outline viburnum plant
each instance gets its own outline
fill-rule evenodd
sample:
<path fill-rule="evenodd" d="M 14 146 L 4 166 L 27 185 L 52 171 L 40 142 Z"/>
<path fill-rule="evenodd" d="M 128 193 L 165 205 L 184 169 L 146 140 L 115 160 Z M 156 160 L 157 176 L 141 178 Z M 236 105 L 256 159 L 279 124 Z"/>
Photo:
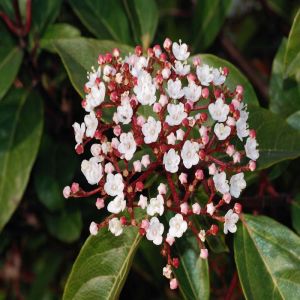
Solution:
<path fill-rule="evenodd" d="M 170 288 L 175 289 L 179 285 L 171 269 L 177 268 L 180 262 L 171 249 L 174 244 L 188 230 L 194 234 L 200 249 L 200 257 L 204 259 L 208 258 L 208 251 L 205 245 L 206 237 L 210 235 L 216 235 L 222 222 L 224 233 L 235 233 L 242 208 L 236 201 L 246 186 L 244 172 L 255 170 L 259 155 L 256 138 L 255 130 L 249 128 L 247 106 L 243 102 L 243 87 L 239 84 L 234 91 L 226 87 L 226 78 L 230 71 L 227 67 L 214 68 L 201 62 L 200 58 L 189 59 L 190 54 L 187 44 L 174 42 L 167 38 L 163 45 L 163 49 L 158 45 L 148 49 L 144 56 L 141 46 L 136 46 L 134 54 L 123 57 L 118 49 L 114 49 L 109 53 L 99 55 L 97 68 L 91 68 L 85 88 L 86 96 L 81 105 L 87 113 L 82 124 L 74 123 L 76 146 L 76 153 L 81 154 L 89 148 L 92 156 L 89 160 L 84 159 L 81 164 L 81 170 L 89 184 L 97 187 L 90 191 L 84 191 L 77 182 L 64 188 L 63 194 L 67 198 L 97 196 L 96 205 L 98 209 L 106 208 L 112 215 L 101 223 L 91 222 L 90 233 L 96 236 L 99 230 L 108 230 L 116 236 L 121 235 L 125 226 L 138 226 L 140 234 L 157 245 L 162 245 L 162 254 L 166 257 L 167 263 L 163 270 L 163 275 L 170 280 Z M 158 179 L 156 197 L 148 197 L 146 181 L 156 175 Z M 213 225 L 208 229 L 204 223 L 200 229 L 194 224 L 194 219 L 203 214 L 212 219 Z M 207 195 L 207 203 L 200 205 L 192 196 L 201 186 Z M 142 219 L 136 217 L 135 207 L 144 210 Z M 165 212 L 169 212 L 169 225 L 165 227 Z"/>

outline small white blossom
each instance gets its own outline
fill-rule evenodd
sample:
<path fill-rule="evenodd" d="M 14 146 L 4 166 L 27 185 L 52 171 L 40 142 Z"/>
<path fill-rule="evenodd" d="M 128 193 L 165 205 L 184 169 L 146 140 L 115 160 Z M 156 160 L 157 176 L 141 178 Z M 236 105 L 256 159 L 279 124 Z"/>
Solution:
<path fill-rule="evenodd" d="M 104 185 L 104 189 L 107 194 L 111 196 L 115 196 L 123 194 L 124 186 L 122 175 L 118 173 L 119 174 L 115 174 L 109 173 L 106 177 L 106 181 Z"/>
<path fill-rule="evenodd" d="M 96 144 L 98 143 L 94 144 L 93 144 L 90 149 L 91 154 L 95 157 L 98 157 L 100 155 L 101 151 L 101 144 Z"/>
<path fill-rule="evenodd" d="M 93 157 L 88 160 L 83 160 L 81 164 L 81 170 L 84 175 L 86 178 L 89 184 L 93 185 L 98 183 L 103 176 L 103 168 L 98 157 Z"/>
<path fill-rule="evenodd" d="M 146 155 L 143 155 L 141 161 L 141 163 L 146 169 L 150 163 L 150 157 L 147 153 Z"/>
<path fill-rule="evenodd" d="M 75 134 L 75 140 L 77 144 L 75 148 L 80 144 L 82 143 L 85 132 L 86 127 L 84 122 L 83 124 L 82 122 L 81 126 L 79 123 L 75 122 L 73 125 L 74 130 Z"/>
<path fill-rule="evenodd" d="M 151 241 L 156 245 L 160 245 L 162 242 L 162 235 L 164 231 L 164 225 L 161 223 L 159 221 L 157 217 L 152 217 L 150 220 L 149 226 L 147 230 L 146 231 L 146 238 Z"/>
<path fill-rule="evenodd" d="M 129 133 L 122 133 L 120 136 L 120 143 L 118 146 L 118 151 L 122 154 L 124 154 L 125 159 L 129 161 L 130 160 L 131 160 L 136 150 L 136 143 L 134 138 L 132 132 L 127 132 Z"/>
<path fill-rule="evenodd" d="M 175 173 L 178 171 L 178 166 L 180 162 L 180 156 L 176 153 L 174 149 L 170 149 L 167 153 L 164 154 L 163 159 L 163 163 L 165 167 L 165 168 L 168 172 Z"/>
<path fill-rule="evenodd" d="M 210 83 L 213 79 L 212 71 L 210 67 L 206 64 L 202 65 L 204 66 L 197 66 L 196 73 L 199 80 L 201 84 L 205 86 L 209 86 Z"/>
<path fill-rule="evenodd" d="M 229 188 L 228 181 L 226 178 L 226 174 L 225 172 L 221 172 L 216 174 L 213 176 L 213 179 L 216 190 L 222 194 L 224 194 L 229 192 Z"/>
<path fill-rule="evenodd" d="M 164 183 L 160 183 L 157 189 L 159 194 L 161 194 L 162 195 L 167 193 L 167 188 L 165 184 Z"/>
<path fill-rule="evenodd" d="M 225 214 L 224 219 L 225 219 L 224 226 L 224 233 L 227 234 L 228 232 L 235 233 L 237 229 L 236 223 L 238 222 L 239 218 L 238 214 L 234 213 L 232 209 L 231 209 Z"/>
<path fill-rule="evenodd" d="M 137 84 L 134 88 L 134 92 L 136 95 L 138 101 L 143 105 L 152 105 L 156 100 L 156 94 L 155 96 L 156 90 L 155 85 L 152 80 L 152 78 L 150 74 L 144 70 L 143 70 L 139 73 L 138 77 L 138 81 Z"/>
<path fill-rule="evenodd" d="M 164 275 L 167 279 L 171 279 L 172 272 L 171 265 L 167 264 L 163 269 L 163 277 Z"/>
<path fill-rule="evenodd" d="M 147 201 L 147 197 L 143 196 L 145 195 L 140 195 L 138 203 L 138 207 L 139 206 L 143 209 L 145 209 L 146 208 L 148 204 Z"/>
<path fill-rule="evenodd" d="M 135 161 L 133 163 L 133 167 L 135 172 L 141 172 L 142 168 L 142 165 L 140 160 Z"/>
<path fill-rule="evenodd" d="M 195 203 L 192 205 L 192 209 L 193 213 L 199 215 L 201 212 L 201 207 L 199 203 Z"/>
<path fill-rule="evenodd" d="M 160 121 L 156 121 L 153 117 L 150 116 L 147 121 L 147 122 L 143 124 L 142 129 L 142 131 L 144 135 L 144 140 L 146 144 L 149 144 L 157 141 L 159 134 L 161 131 L 161 123 Z"/>
<path fill-rule="evenodd" d="M 190 54 L 190 52 L 188 52 L 188 48 L 187 44 L 183 43 L 182 45 L 181 40 L 179 40 L 179 44 L 176 42 L 175 41 L 172 45 L 172 51 L 174 55 L 177 60 L 183 61 L 187 60 Z"/>
<path fill-rule="evenodd" d="M 107 155 L 110 151 L 111 153 L 112 147 L 112 146 L 110 142 L 103 142 L 101 145 L 101 149 L 104 154 Z"/>
<path fill-rule="evenodd" d="M 174 81 L 171 79 L 168 80 L 167 85 L 167 89 L 166 89 L 168 94 L 170 98 L 175 99 L 179 99 L 183 97 L 184 96 L 184 92 L 182 89 L 182 84 L 181 82 L 178 78 Z"/>
<path fill-rule="evenodd" d="M 220 98 L 219 98 L 213 103 L 209 104 L 208 109 L 210 114 L 213 119 L 214 120 L 220 122 L 225 122 L 227 118 L 229 111 L 229 106 L 223 102 L 224 101 Z"/>
<path fill-rule="evenodd" d="M 185 133 L 185 131 L 181 129 L 178 129 L 176 132 L 176 139 L 179 140 L 183 140 Z"/>
<path fill-rule="evenodd" d="M 106 88 L 103 82 L 100 82 L 99 86 L 94 85 L 91 89 L 90 93 L 86 95 L 86 102 L 85 109 L 88 113 L 89 112 L 93 111 L 94 108 L 98 106 L 104 101 Z"/>
<path fill-rule="evenodd" d="M 98 226 L 95 222 L 91 222 L 89 228 L 90 234 L 96 236 L 98 232 Z"/>
<path fill-rule="evenodd" d="M 131 121 L 133 113 L 133 110 L 130 104 L 129 100 L 124 100 L 126 101 L 122 101 L 121 105 L 117 107 L 117 111 L 116 114 L 118 122 L 120 122 L 124 124 L 129 124 Z"/>
<path fill-rule="evenodd" d="M 111 200 L 107 206 L 107 210 L 112 213 L 117 214 L 124 210 L 126 206 L 126 200 L 124 200 L 124 195 L 122 194 L 118 194 L 112 201 Z"/>
<path fill-rule="evenodd" d="M 214 128 L 214 132 L 218 138 L 220 140 L 224 140 L 229 136 L 231 132 L 231 128 L 230 127 L 225 125 L 225 127 L 223 123 L 216 123 Z"/>
<path fill-rule="evenodd" d="M 215 211 L 216 208 L 215 207 L 213 203 L 212 202 L 206 205 L 206 209 L 208 214 L 213 215 Z"/>
<path fill-rule="evenodd" d="M 246 188 L 246 182 L 244 179 L 244 173 L 240 173 L 233 175 L 230 179 L 230 193 L 233 197 L 237 198 L 239 197 L 242 190 Z"/>
<path fill-rule="evenodd" d="M 98 119 L 97 119 L 95 114 L 92 110 L 88 116 L 87 114 L 84 118 L 84 121 L 86 125 L 86 136 L 89 137 L 93 137 L 98 126 Z"/>
<path fill-rule="evenodd" d="M 169 229 L 169 235 L 175 237 L 180 238 L 187 229 L 187 222 L 184 220 L 182 215 L 180 214 L 176 214 L 175 216 L 170 219 L 169 224 L 170 228 Z"/>
<path fill-rule="evenodd" d="M 184 76 L 188 74 L 190 71 L 190 65 L 186 64 L 183 64 L 183 63 L 179 61 L 175 61 L 175 65 L 174 69 L 177 75 L 178 74 L 180 76 Z"/>
<path fill-rule="evenodd" d="M 116 236 L 120 236 L 121 235 L 123 231 L 123 227 L 120 220 L 119 219 L 115 217 L 110 220 L 109 219 L 109 224 L 108 228 L 110 232 Z"/>
<path fill-rule="evenodd" d="M 259 151 L 256 149 L 258 145 L 256 139 L 254 138 L 248 137 L 246 142 L 245 147 L 246 156 L 252 160 L 255 161 L 259 158 Z"/>
<path fill-rule="evenodd" d="M 202 87 L 197 85 L 194 81 L 190 81 L 187 87 L 184 87 L 183 89 L 185 96 L 186 99 L 193 102 L 197 102 L 199 99 L 201 95 L 202 89 Z"/>
<path fill-rule="evenodd" d="M 188 169 L 190 169 L 193 165 L 197 165 L 198 164 L 200 159 L 198 153 L 200 147 L 198 143 L 196 142 L 191 142 L 190 140 L 186 140 L 184 144 L 181 152 L 181 156 L 183 161 L 184 166 Z"/>
<path fill-rule="evenodd" d="M 202 229 L 202 231 L 201 229 L 198 235 L 198 236 L 202 242 L 205 242 L 206 233 L 205 230 Z"/>
<path fill-rule="evenodd" d="M 221 69 L 221 71 L 215 68 L 214 70 L 213 68 L 212 74 L 213 78 L 212 82 L 213 80 L 214 85 L 218 86 L 224 83 L 226 79 L 226 77 L 227 76 L 223 75 L 223 71 Z"/>
<path fill-rule="evenodd" d="M 170 145 L 175 145 L 176 143 L 176 137 L 174 133 L 173 132 L 171 133 L 167 136 L 167 143 Z"/>
<path fill-rule="evenodd" d="M 96 71 L 92 66 L 92 72 L 88 72 L 88 77 L 87 75 L 88 81 L 85 85 L 85 87 L 90 89 L 91 88 L 96 85 L 96 81 L 98 77 L 99 79 L 101 75 L 101 71 L 100 66 Z"/>
<path fill-rule="evenodd" d="M 147 207 L 147 214 L 151 216 L 155 215 L 156 213 L 160 215 L 160 216 L 163 214 L 164 210 L 164 200 L 162 196 L 162 195 L 158 194 L 156 198 L 151 198 L 149 203 Z"/>
<path fill-rule="evenodd" d="M 180 125 L 183 120 L 187 117 L 187 113 L 184 111 L 184 107 L 183 103 L 178 103 L 180 104 L 168 104 L 167 109 L 169 114 L 168 114 L 166 118 L 166 122 L 171 126 Z"/>
<path fill-rule="evenodd" d="M 112 163 L 110 162 L 109 162 L 105 164 L 104 171 L 106 173 L 110 173 L 114 172 L 115 169 Z"/>

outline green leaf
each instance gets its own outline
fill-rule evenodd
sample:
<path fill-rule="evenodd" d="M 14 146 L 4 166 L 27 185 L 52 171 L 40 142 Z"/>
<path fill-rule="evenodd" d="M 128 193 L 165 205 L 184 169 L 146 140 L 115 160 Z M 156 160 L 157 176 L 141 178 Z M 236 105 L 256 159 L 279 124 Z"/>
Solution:
<path fill-rule="evenodd" d="M 85 243 L 80 252 L 74 264 L 64 291 L 63 300 L 100 300 L 117 299 L 123 286 L 129 271 L 135 253 L 141 239 L 137 228 L 127 227 L 121 236 L 116 237 L 110 232 L 108 232 L 107 228 L 101 229 L 97 236 L 90 236 Z"/>
<path fill-rule="evenodd" d="M 71 210 L 66 209 L 59 212 L 52 214 L 45 214 L 45 219 L 47 227 L 50 233 L 55 237 L 60 240 L 64 242 L 69 243 L 76 241 L 80 236 L 83 224 L 82 222 L 82 218 L 80 210 L 73 209 Z"/>
<path fill-rule="evenodd" d="M 42 102 L 39 96 L 35 93 L 20 89 L 18 90 L 11 90 L 4 99 L 0 103 L 0 230 L 2 229 L 14 211 L 22 197 L 26 187 L 32 167 L 36 157 L 40 142 L 43 125 L 43 115 Z"/>
<path fill-rule="evenodd" d="M 275 114 L 261 107 L 249 106 L 249 121 L 250 127 L 256 130 L 258 144 L 259 144 L 258 148 L 260 152 L 260 156 L 258 160 L 258 168 L 263 169 L 281 161 L 289 159 L 294 159 L 300 156 L 300 133 L 296 130 L 288 125 L 286 121 Z"/>
<path fill-rule="evenodd" d="M 84 1 L 80 0 L 69 0 L 70 5 L 76 14 L 87 29 L 95 36 L 102 39 L 108 38 L 113 39 L 117 41 L 129 44 L 131 43 L 130 30 L 129 23 L 123 6 L 121 1 L 99 0 L 100 1 L 88 0 Z"/>
<path fill-rule="evenodd" d="M 19 70 L 22 60 L 23 56 L 23 52 L 20 47 L 16 43 L 16 42 L 12 37 L 3 24 L 0 21 L 0 34 L 1 38 L 0 49 L 0 73 L 4 75 L 1 76 L 0 85 L 0 100 L 2 99 L 8 90 L 15 79 Z"/>
<path fill-rule="evenodd" d="M 78 37 L 81 35 L 80 30 L 73 26 L 69 24 L 65 23 L 59 23 L 51 25 L 46 29 L 46 30 L 42 37 L 40 41 L 40 47 L 52 52 L 56 50 L 52 46 L 53 41 L 55 41 L 59 39 L 65 39 Z"/>
<path fill-rule="evenodd" d="M 215 1 L 207 0 L 198 0 L 194 11 L 193 24 L 192 29 L 194 30 L 193 35 L 195 38 L 193 43 L 194 49 L 206 50 L 213 42 L 221 28 L 225 20 L 227 14 L 229 10 L 231 4 L 231 0 L 213 0 Z"/>
<path fill-rule="evenodd" d="M 300 45 L 299 39 L 300 35 L 300 9 L 299 9 L 294 19 L 292 27 L 290 31 L 288 39 L 285 53 L 284 57 L 284 61 L 285 75 L 288 76 L 292 76 L 296 74 L 296 78 L 297 77 L 299 76 L 299 80 L 297 81 L 300 81 Z"/>
<path fill-rule="evenodd" d="M 289 116 L 286 120 L 289 125 L 294 128 L 298 130 L 300 130 L 300 110 L 296 112 Z"/>
<path fill-rule="evenodd" d="M 269 218 L 264 216 L 256 216 L 244 215 L 243 221 L 239 223 L 238 229 L 234 241 L 234 250 L 235 260 L 240 280 L 246 299 L 296 299 L 300 292 L 300 238 L 288 228 Z"/>
<path fill-rule="evenodd" d="M 97 64 L 98 55 L 101 53 L 105 53 L 109 51 L 116 47 L 120 49 L 123 53 L 125 55 L 133 50 L 130 46 L 122 45 L 112 41 L 102 41 L 93 39 L 81 38 L 74 39 L 62 39 L 52 43 L 61 58 L 66 69 L 71 82 L 78 93 L 84 98 L 84 94 L 83 87 L 87 80 L 86 77 L 88 71 L 90 71 L 92 66 L 97 67 L 98 63 Z"/>
<path fill-rule="evenodd" d="M 207 260 L 201 259 L 199 255 L 199 247 L 196 240 L 194 236 L 186 236 L 179 239 L 177 239 L 175 244 L 176 254 L 179 258 L 180 264 L 178 269 L 173 269 L 175 275 L 179 282 L 179 287 L 182 294 L 184 298 L 188 300 L 209 299 L 210 290 L 209 287 L 209 275 L 208 264 Z"/>
<path fill-rule="evenodd" d="M 295 198 L 293 200 L 291 204 L 291 216 L 293 228 L 296 230 L 299 235 L 300 235 L 300 194 L 297 194 Z"/>
<path fill-rule="evenodd" d="M 210 54 L 201 54 L 196 56 L 200 56 L 202 63 L 207 64 L 214 67 L 228 67 L 229 69 L 229 74 L 226 81 L 226 85 L 232 90 L 235 90 L 236 86 L 241 84 L 244 88 L 244 99 L 245 103 L 258 105 L 258 103 L 259 103 L 254 90 L 252 86 L 246 77 L 233 65 L 229 62 L 218 57 Z"/>
<path fill-rule="evenodd" d="M 145 1 L 141 0 L 124 0 L 124 5 L 126 9 L 128 17 L 131 23 L 132 30 L 134 33 L 138 43 L 142 43 L 144 49 L 147 49 L 150 45 L 154 37 L 158 23 L 159 14 L 158 13 L 158 8 L 155 0 L 149 0 Z"/>
<path fill-rule="evenodd" d="M 274 59 L 272 69 L 269 92 L 270 96 L 270 107 L 271 111 L 279 114 L 283 117 L 287 117 L 296 111 L 300 110 L 300 86 L 294 79 L 290 78 L 285 79 L 284 72 L 284 58 L 286 46 L 286 39 L 283 40 Z"/>

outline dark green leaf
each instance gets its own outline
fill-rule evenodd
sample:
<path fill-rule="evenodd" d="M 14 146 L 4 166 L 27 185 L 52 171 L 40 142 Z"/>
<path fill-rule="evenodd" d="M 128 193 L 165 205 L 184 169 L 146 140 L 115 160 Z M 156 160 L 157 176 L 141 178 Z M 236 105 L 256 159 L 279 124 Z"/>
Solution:
<path fill-rule="evenodd" d="M 11 36 L 3 24 L 0 21 L 0 34 L 1 38 L 0 47 L 0 71 L 2 75 L 0 82 L 0 100 L 2 99 L 15 79 L 22 61 L 23 55 L 21 48 L 17 45 L 15 40 Z"/>
<path fill-rule="evenodd" d="M 300 292 L 300 238 L 288 228 L 265 216 L 256 216 L 244 215 L 244 219 L 239 225 L 234 241 L 234 254 L 240 280 L 246 299 L 297 299 Z"/>
<path fill-rule="evenodd" d="M 225 20 L 226 16 L 231 4 L 231 0 L 198 0 L 195 8 L 193 20 L 193 24 L 192 29 L 194 30 L 193 35 L 195 38 L 193 45 L 196 49 L 204 50 L 208 48 L 212 43 L 216 37 L 222 26 Z"/>
<path fill-rule="evenodd" d="M 250 110 L 249 119 L 250 127 L 256 130 L 259 147 L 260 155 L 258 162 L 258 168 L 263 169 L 284 160 L 297 158 L 300 154 L 300 133 L 296 130 L 288 125 L 286 121 L 278 116 L 267 110 L 259 107 L 249 106 L 249 112 Z"/>
<path fill-rule="evenodd" d="M 97 37 L 103 39 L 107 38 L 111 38 L 119 42 L 130 44 L 131 41 L 129 23 L 124 8 L 121 1 L 100 0 L 98 1 L 88 0 L 84 1 L 80 0 L 69 0 L 69 2 L 74 11 L 81 21 L 92 34 Z"/>
<path fill-rule="evenodd" d="M 289 125 L 294 128 L 298 130 L 300 130 L 300 110 L 296 112 L 289 116 L 286 120 Z"/>
<path fill-rule="evenodd" d="M 36 157 L 40 142 L 43 125 L 43 115 L 42 102 L 39 96 L 35 93 L 20 89 L 10 91 L 0 104 L 0 196 L 0 229 L 2 229 L 14 211 L 20 201 L 26 187 L 32 167 Z"/>
<path fill-rule="evenodd" d="M 300 110 L 300 87 L 294 79 L 290 78 L 284 79 L 284 58 L 286 46 L 286 39 L 284 39 L 275 57 L 273 62 L 269 94 L 270 92 L 270 107 L 271 111 L 279 114 L 283 117 L 287 117 L 296 111 Z"/>
<path fill-rule="evenodd" d="M 179 287 L 184 299 L 191 300 L 205 299 L 209 299 L 210 292 L 209 285 L 209 275 L 208 264 L 207 260 L 201 259 L 199 255 L 199 247 L 196 240 L 194 236 L 186 236 L 176 240 L 175 244 L 176 254 L 180 260 L 180 264 L 178 269 L 173 269 L 175 275 L 179 282 Z"/>
<path fill-rule="evenodd" d="M 63 300 L 100 300 L 117 299 L 123 286 L 130 268 L 134 255 L 141 239 L 137 229 L 132 227 L 127 227 L 121 236 L 117 237 L 108 232 L 107 228 L 101 229 L 97 236 L 90 236 L 85 243 L 80 252 L 74 264 L 64 291 Z"/>
<path fill-rule="evenodd" d="M 82 97 L 84 96 L 83 87 L 87 80 L 86 77 L 88 71 L 90 71 L 92 66 L 97 67 L 97 61 L 99 53 L 105 53 L 112 50 L 113 48 L 118 47 L 123 53 L 125 55 L 131 51 L 132 51 L 132 48 L 128 46 L 122 45 L 112 41 L 102 41 L 93 39 L 81 38 L 77 38 L 75 39 L 63 39 L 56 41 L 53 45 L 61 58 L 66 69 L 70 79 L 73 85 L 76 90 Z"/>
<path fill-rule="evenodd" d="M 300 194 L 298 194 L 293 200 L 291 206 L 291 212 L 292 224 L 294 228 L 300 236 Z"/>

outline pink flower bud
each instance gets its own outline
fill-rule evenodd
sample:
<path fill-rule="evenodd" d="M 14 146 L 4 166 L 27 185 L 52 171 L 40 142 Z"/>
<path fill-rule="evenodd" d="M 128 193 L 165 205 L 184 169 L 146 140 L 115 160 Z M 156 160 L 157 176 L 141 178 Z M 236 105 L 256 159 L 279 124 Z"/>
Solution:
<path fill-rule="evenodd" d="M 173 258 L 172 263 L 173 267 L 177 269 L 178 268 L 180 263 L 178 258 Z"/>
<path fill-rule="evenodd" d="M 208 98 L 209 94 L 209 89 L 207 88 L 203 88 L 202 91 L 202 97 L 206 99 Z"/>
<path fill-rule="evenodd" d="M 167 188 L 165 184 L 161 183 L 160 183 L 157 189 L 159 194 L 164 195 L 167 193 Z"/>
<path fill-rule="evenodd" d="M 135 53 L 137 56 L 141 56 L 143 51 L 142 48 L 143 47 L 139 45 L 135 47 Z"/>
<path fill-rule="evenodd" d="M 256 168 L 256 162 L 251 160 L 249 163 L 249 169 L 250 171 L 254 171 Z"/>
<path fill-rule="evenodd" d="M 233 156 L 233 162 L 235 163 L 239 163 L 241 159 L 241 156 L 239 152 L 235 152 Z"/>
<path fill-rule="evenodd" d="M 122 130 L 120 125 L 118 125 L 114 127 L 113 131 L 116 136 L 119 136 L 121 134 Z"/>
<path fill-rule="evenodd" d="M 236 99 L 234 98 L 231 103 L 233 106 L 235 110 L 239 108 L 240 104 L 240 102 Z"/>
<path fill-rule="evenodd" d="M 142 166 L 141 162 L 138 160 L 133 162 L 133 167 L 135 172 L 141 172 Z"/>
<path fill-rule="evenodd" d="M 169 68 L 165 68 L 163 69 L 161 74 L 164 79 L 168 79 L 169 78 L 171 74 L 171 70 Z"/>
<path fill-rule="evenodd" d="M 193 65 L 195 66 L 199 66 L 201 64 L 201 60 L 200 57 L 195 57 L 193 60 Z"/>
<path fill-rule="evenodd" d="M 187 79 L 189 82 L 197 80 L 196 79 L 196 75 L 192 73 L 191 73 L 187 75 Z"/>
<path fill-rule="evenodd" d="M 208 257 L 208 251 L 205 247 L 205 249 L 201 249 L 200 254 L 200 258 L 205 259 L 209 258 Z"/>
<path fill-rule="evenodd" d="M 187 214 L 189 209 L 189 207 L 187 203 L 183 203 L 180 205 L 181 213 L 183 214 Z"/>
<path fill-rule="evenodd" d="M 105 173 L 110 174 L 108 173 L 112 173 L 115 169 L 112 163 L 110 162 L 109 162 L 105 164 L 105 168 L 104 169 Z"/>
<path fill-rule="evenodd" d="M 187 174 L 185 173 L 181 173 L 179 177 L 179 182 L 180 180 L 181 184 L 183 184 L 187 183 Z"/>
<path fill-rule="evenodd" d="M 80 187 L 79 188 L 79 184 L 75 182 L 73 182 L 71 186 L 71 192 L 74 194 L 78 192 Z"/>
<path fill-rule="evenodd" d="M 172 41 L 168 38 L 166 38 L 163 44 L 164 49 L 169 50 L 170 49 L 172 45 Z"/>
<path fill-rule="evenodd" d="M 106 62 L 105 57 L 104 55 L 100 54 L 99 53 L 98 60 L 98 64 L 101 65 L 105 63 Z"/>
<path fill-rule="evenodd" d="M 197 180 L 203 180 L 204 176 L 203 170 L 199 169 L 197 171 L 196 169 L 195 176 Z"/>
<path fill-rule="evenodd" d="M 226 149 L 226 154 L 230 156 L 230 157 L 233 156 L 234 152 L 235 152 L 235 148 L 234 145 L 228 145 Z"/>
<path fill-rule="evenodd" d="M 140 192 L 144 189 L 144 185 L 143 182 L 139 181 L 138 181 L 135 186 L 136 190 L 139 192 Z"/>
<path fill-rule="evenodd" d="M 66 199 L 70 197 L 71 192 L 71 188 L 69 186 L 65 186 L 63 190 L 63 195 L 65 199 L 66 197 Z"/>
<path fill-rule="evenodd" d="M 149 228 L 149 221 L 147 219 L 143 219 L 141 223 L 140 227 L 146 230 Z"/>
<path fill-rule="evenodd" d="M 150 163 L 150 158 L 148 154 L 147 155 L 143 155 L 141 161 L 141 163 L 146 169 Z"/>
<path fill-rule="evenodd" d="M 120 55 L 120 50 L 118 48 L 114 48 L 112 52 L 113 56 L 116 58 L 118 58 Z"/>
<path fill-rule="evenodd" d="M 154 103 L 153 107 L 153 111 L 156 113 L 159 113 L 161 111 L 162 107 L 160 103 Z"/>
<path fill-rule="evenodd" d="M 125 216 L 122 216 L 120 219 L 120 221 L 122 225 L 126 225 L 127 224 L 127 220 Z"/>
<path fill-rule="evenodd" d="M 209 136 L 207 135 L 203 137 L 202 138 L 202 142 L 205 146 L 209 141 Z"/>
<path fill-rule="evenodd" d="M 159 58 L 162 52 L 160 45 L 155 45 L 153 48 L 154 53 L 157 58 Z"/>
<path fill-rule="evenodd" d="M 98 231 L 98 226 L 95 222 L 91 222 L 90 225 L 89 230 L 91 235 L 95 235 L 93 236 L 97 235 Z"/>
<path fill-rule="evenodd" d="M 99 209 L 99 210 L 105 207 L 105 203 L 103 198 L 97 198 L 95 205 L 96 205 L 97 209 Z"/>
<path fill-rule="evenodd" d="M 217 173 L 217 169 L 215 164 L 214 163 L 210 165 L 209 164 L 208 170 L 209 168 L 209 174 L 212 175 L 216 174 Z"/>
<path fill-rule="evenodd" d="M 145 118 L 143 116 L 139 116 L 137 119 L 137 125 L 141 127 L 142 127 L 145 122 Z"/>
<path fill-rule="evenodd" d="M 216 224 L 212 224 L 210 230 L 211 234 L 215 236 L 215 234 L 216 236 L 219 230 L 219 228 Z"/>
<path fill-rule="evenodd" d="M 224 76 L 228 76 L 229 72 L 229 69 L 227 67 L 223 67 L 223 71 L 222 69 Z"/>
<path fill-rule="evenodd" d="M 231 199 L 231 194 L 230 193 L 226 193 L 223 195 L 223 199 L 228 205 L 230 203 Z"/>
<path fill-rule="evenodd" d="M 194 203 L 192 206 L 192 210 L 194 214 L 199 215 L 201 212 L 201 208 L 199 204 L 200 203 Z"/>
<path fill-rule="evenodd" d="M 82 154 L 84 152 L 84 148 L 83 145 L 80 144 L 76 146 L 75 150 L 77 154 Z"/>
<path fill-rule="evenodd" d="M 167 105 L 168 103 L 168 97 L 166 95 L 162 94 L 159 99 L 159 103 L 163 106 Z"/>
<path fill-rule="evenodd" d="M 242 211 L 242 205 L 239 203 L 235 203 L 234 207 L 234 211 L 238 214 L 240 214 Z"/>
<path fill-rule="evenodd" d="M 236 93 L 242 95 L 243 94 L 244 90 L 243 86 L 239 85 L 236 87 Z"/>
<path fill-rule="evenodd" d="M 170 289 L 172 289 L 173 290 L 178 288 L 178 283 L 176 278 L 174 278 L 170 280 Z"/>
<path fill-rule="evenodd" d="M 249 131 L 249 135 L 250 137 L 255 139 L 256 137 L 256 131 L 252 129 Z"/>

